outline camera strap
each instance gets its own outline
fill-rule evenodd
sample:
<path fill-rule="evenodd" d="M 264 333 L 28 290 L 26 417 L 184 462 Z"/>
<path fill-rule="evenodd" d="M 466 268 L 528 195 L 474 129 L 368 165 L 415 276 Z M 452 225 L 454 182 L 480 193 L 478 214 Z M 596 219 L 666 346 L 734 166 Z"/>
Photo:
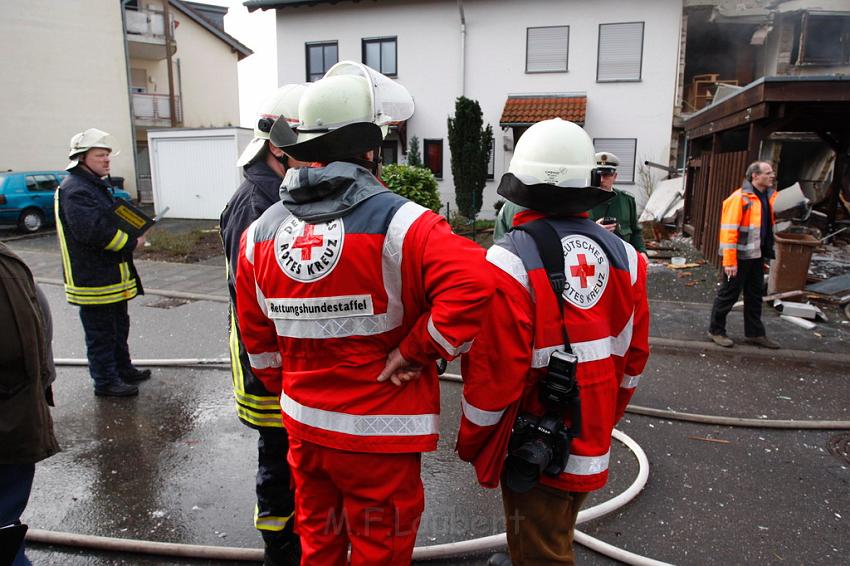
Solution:
<path fill-rule="evenodd" d="M 565 263 L 561 239 L 556 230 L 544 217 L 543 218 L 513 227 L 513 230 L 525 232 L 531 236 L 536 245 L 558 304 L 561 316 L 561 322 L 565 351 L 569 354 L 573 354 L 567 330 L 564 314 L 563 293 L 566 284 Z"/>

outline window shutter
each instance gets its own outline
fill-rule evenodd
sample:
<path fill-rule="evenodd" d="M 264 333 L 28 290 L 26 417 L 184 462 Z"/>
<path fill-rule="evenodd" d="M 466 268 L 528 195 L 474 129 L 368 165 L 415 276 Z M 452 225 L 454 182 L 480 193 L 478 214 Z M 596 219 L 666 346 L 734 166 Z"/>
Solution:
<path fill-rule="evenodd" d="M 599 28 L 599 40 L 597 81 L 601 82 L 610 81 L 620 81 L 641 80 L 641 74 L 644 22 L 631 23 L 601 24 Z"/>
<path fill-rule="evenodd" d="M 527 49 L 526 72 L 530 73 L 539 72 L 564 72 L 568 70 L 568 59 L 569 27 L 565 26 L 551 27 L 527 28 Z"/>
<path fill-rule="evenodd" d="M 617 183 L 634 183 L 635 168 L 636 138 L 625 138 L 621 139 L 611 138 L 596 138 L 594 141 L 595 152 L 608 152 L 612 153 L 619 158 L 620 162 L 617 168 L 618 178 Z"/>

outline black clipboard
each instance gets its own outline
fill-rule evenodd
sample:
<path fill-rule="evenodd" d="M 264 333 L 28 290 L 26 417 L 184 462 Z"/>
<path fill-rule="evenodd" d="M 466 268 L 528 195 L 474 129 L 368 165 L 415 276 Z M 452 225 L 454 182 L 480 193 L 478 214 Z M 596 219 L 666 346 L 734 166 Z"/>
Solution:
<path fill-rule="evenodd" d="M 157 219 L 149 216 L 143 211 L 129 202 L 119 198 L 111 207 L 111 212 L 116 220 L 119 228 L 133 238 L 137 238 L 143 234 L 153 226 Z"/>

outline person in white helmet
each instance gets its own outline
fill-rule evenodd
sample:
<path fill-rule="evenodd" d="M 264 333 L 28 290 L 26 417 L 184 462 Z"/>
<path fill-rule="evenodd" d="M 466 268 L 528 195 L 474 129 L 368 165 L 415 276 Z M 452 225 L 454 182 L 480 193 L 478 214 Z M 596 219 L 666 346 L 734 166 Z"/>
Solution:
<path fill-rule="evenodd" d="M 116 201 L 109 176 L 112 158 L 117 154 L 115 141 L 111 135 L 101 130 L 92 128 L 72 136 L 70 144 L 68 174 L 55 194 L 55 218 L 62 259 L 66 298 L 69 303 L 79 306 L 85 337 L 90 374 L 94 382 L 94 394 L 100 396 L 127 397 L 139 394 L 136 383 L 151 378 L 151 370 L 139 370 L 132 365 L 128 347 L 129 319 L 127 302 L 143 292 L 141 281 L 133 263 L 133 251 L 144 243 L 144 236 L 134 237 L 121 229 L 111 207 Z"/>
<path fill-rule="evenodd" d="M 333 566 L 349 563 L 346 556 L 350 544 L 352 566 L 409 564 L 424 503 L 420 469 L 422 452 L 435 450 L 438 436 L 439 390 L 435 360 L 454 358 L 470 347 L 492 291 L 480 272 L 486 267 L 482 248 L 456 235 L 442 217 L 386 189 L 376 177 L 384 125 L 411 117 L 413 100 L 404 87 L 358 63 L 340 62 L 307 88 L 300 101 L 297 143 L 282 146 L 283 151 L 315 166 L 288 171 L 281 188 L 281 201 L 268 209 L 243 235 L 236 275 L 238 321 L 252 370 L 270 392 L 277 393 L 290 440 L 289 458 L 295 483 L 296 529 L 300 537 L 304 565 Z M 270 132 L 275 145 L 289 134 L 280 122 Z"/>
<path fill-rule="evenodd" d="M 294 565 L 300 563 L 300 546 L 293 530 L 294 493 L 291 487 L 291 475 L 287 461 L 288 439 L 281 419 L 277 395 L 270 393 L 252 373 L 235 317 L 236 307 L 235 278 L 240 238 L 245 229 L 274 203 L 279 202 L 279 189 L 281 181 L 289 169 L 307 165 L 285 154 L 268 139 L 276 121 L 293 128 L 298 122 L 298 104 L 305 87 L 298 84 L 290 84 L 279 88 L 262 103 L 258 111 L 253 138 L 238 159 L 237 166 L 242 167 L 244 179 L 226 206 L 220 217 L 220 231 L 224 247 L 231 307 L 229 338 L 233 388 L 238 418 L 246 425 L 258 431 L 258 468 L 256 476 L 257 501 L 254 516 L 254 525 L 261 532 L 265 546 L 265 566 Z M 295 141 L 295 133 L 290 130 L 290 141 Z"/>
<path fill-rule="evenodd" d="M 491 557 L 490 565 L 544 565 L 573 564 L 572 533 L 578 512 L 589 493 L 602 487 L 607 480 L 611 433 L 633 393 L 648 358 L 649 315 L 646 294 L 646 264 L 633 247 L 588 218 L 586 211 L 612 197 L 600 188 L 591 139 L 578 125 L 557 118 L 536 123 L 519 140 L 508 172 L 502 178 L 497 193 L 528 210 L 518 212 L 513 229 L 488 250 L 487 257 L 497 288 L 473 347 L 461 360 L 464 383 L 462 421 L 456 446 L 460 457 L 473 463 L 482 486 L 495 487 L 501 483 L 510 555 L 500 553 Z"/>

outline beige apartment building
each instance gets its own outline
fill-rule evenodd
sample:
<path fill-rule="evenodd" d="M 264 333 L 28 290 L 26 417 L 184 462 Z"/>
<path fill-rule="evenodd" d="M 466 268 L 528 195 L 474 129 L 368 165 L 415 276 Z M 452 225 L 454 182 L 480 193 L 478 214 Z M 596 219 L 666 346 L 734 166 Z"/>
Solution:
<path fill-rule="evenodd" d="M 123 177 L 126 190 L 145 197 L 150 187 L 146 132 L 152 128 L 191 127 L 220 127 L 239 124 L 237 62 L 253 52 L 224 31 L 223 18 L 227 8 L 177 0 L 117 0 L 6 0 L 0 3 L 0 72 L 4 85 L 0 92 L 0 170 L 63 169 L 70 137 L 77 132 L 93 126 L 114 134 L 121 152 L 113 161 L 113 176 Z"/>

